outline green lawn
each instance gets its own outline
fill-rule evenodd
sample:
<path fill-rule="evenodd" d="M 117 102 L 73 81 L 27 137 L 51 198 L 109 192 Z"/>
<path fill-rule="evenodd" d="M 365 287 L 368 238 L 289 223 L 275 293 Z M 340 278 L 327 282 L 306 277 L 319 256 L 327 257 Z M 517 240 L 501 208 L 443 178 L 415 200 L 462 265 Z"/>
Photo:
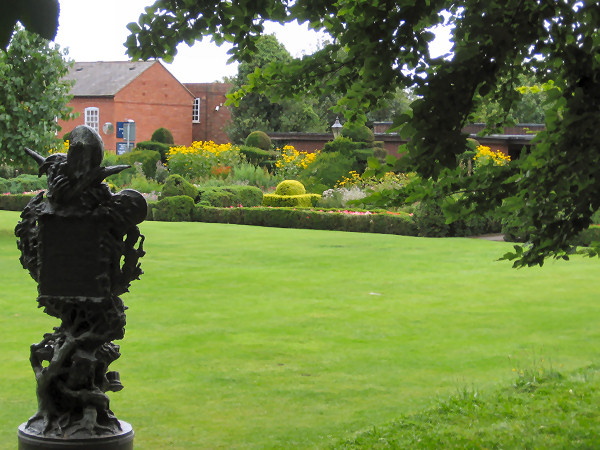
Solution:
<path fill-rule="evenodd" d="M 510 263 L 496 261 L 511 245 L 472 239 L 430 239 L 384 235 L 237 226 L 216 224 L 147 222 L 140 226 L 146 238 L 143 276 L 122 299 L 129 305 L 126 338 L 121 342 L 122 358 L 110 367 L 120 371 L 125 390 L 111 394 L 111 407 L 118 417 L 134 425 L 137 449 L 259 448 L 324 447 L 366 429 L 431 407 L 440 396 L 446 396 L 464 386 L 491 390 L 515 379 L 514 368 L 529 367 L 538 360 L 566 372 L 598 361 L 600 304 L 595 296 L 600 289 L 599 260 L 576 258 L 567 263 L 548 262 L 543 268 L 513 270 Z M 10 449 L 16 448 L 16 427 L 36 411 L 34 378 L 28 360 L 28 347 L 58 323 L 37 308 L 35 283 L 20 266 L 13 231 L 19 214 L 0 210 L 1 336 L 2 374 L 0 381 L 0 447 Z"/>

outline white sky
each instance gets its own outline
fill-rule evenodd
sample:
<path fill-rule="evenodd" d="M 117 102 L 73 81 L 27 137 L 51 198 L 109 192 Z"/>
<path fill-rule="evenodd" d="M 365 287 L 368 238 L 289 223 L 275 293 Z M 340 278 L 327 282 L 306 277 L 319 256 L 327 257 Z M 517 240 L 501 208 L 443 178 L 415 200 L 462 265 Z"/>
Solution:
<path fill-rule="evenodd" d="M 125 26 L 131 22 L 136 22 L 146 6 L 153 4 L 155 0 L 60 0 L 59 28 L 55 42 L 69 51 L 69 57 L 77 62 L 92 61 L 121 61 L 129 59 L 125 53 L 124 43 L 129 33 Z M 185 43 L 178 45 L 178 52 L 172 64 L 164 65 L 181 83 L 221 81 L 225 76 L 234 76 L 237 72 L 237 63 L 227 64 L 228 57 L 226 53 L 229 47 L 224 44 L 220 47 L 206 39 L 189 47 Z M 295 58 L 305 53 L 311 53 L 318 47 L 319 35 L 303 26 L 293 23 L 284 27 L 274 24 L 267 27 L 267 33 L 275 33 L 278 39 Z M 434 44 L 436 54 L 446 53 L 450 47 L 447 33 L 438 32 L 438 38 Z"/>

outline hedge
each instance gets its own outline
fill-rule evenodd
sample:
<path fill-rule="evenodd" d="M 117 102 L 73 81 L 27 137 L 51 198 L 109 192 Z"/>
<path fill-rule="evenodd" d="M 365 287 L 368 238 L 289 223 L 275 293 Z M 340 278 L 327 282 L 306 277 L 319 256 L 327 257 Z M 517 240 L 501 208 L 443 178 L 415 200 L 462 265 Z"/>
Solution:
<path fill-rule="evenodd" d="M 194 201 L 190 196 L 181 195 L 177 196 L 166 197 L 156 202 L 154 202 L 148 205 L 152 210 L 147 216 L 153 219 L 151 220 L 176 222 L 181 221 L 191 221 L 194 208 Z"/>
<path fill-rule="evenodd" d="M 195 200 L 197 200 L 199 193 L 198 189 L 192 184 L 180 175 L 174 174 L 168 176 L 164 184 L 159 196 L 160 200 L 168 197 L 185 195 L 190 197 Z"/>
<path fill-rule="evenodd" d="M 317 194 L 289 195 L 265 194 L 263 197 L 263 206 L 278 207 L 307 207 L 316 206 L 316 204 L 321 197 L 321 195 Z"/>
<path fill-rule="evenodd" d="M 384 214 L 349 214 L 341 212 L 327 211 L 319 211 L 307 209 L 261 207 L 241 208 L 233 207 L 225 208 L 208 206 L 200 204 L 193 205 L 193 201 L 190 197 L 181 196 L 167 198 L 157 202 L 149 202 L 149 209 L 148 220 L 175 221 L 185 220 L 190 221 L 288 228 L 296 228 L 377 233 L 417 236 L 418 231 L 411 217 L 407 215 Z M 170 218 L 169 211 L 173 214 Z"/>
<path fill-rule="evenodd" d="M 117 157 L 117 162 L 120 164 L 127 164 L 134 167 L 135 163 L 137 162 L 141 163 L 144 174 L 147 178 L 154 178 L 156 174 L 157 164 L 161 159 L 161 155 L 159 152 L 152 150 L 144 150 L 137 149 L 123 154 Z"/>
<path fill-rule="evenodd" d="M 7 179 L 4 178 L 0 178 L 0 194 L 4 194 L 8 193 L 13 194 L 22 194 L 25 192 L 47 189 L 47 184 L 46 177 L 38 177 L 37 175 L 29 174 L 22 174 L 16 177 Z"/>
<path fill-rule="evenodd" d="M 136 144 L 136 149 L 143 150 L 150 150 L 157 151 L 161 154 L 161 162 L 166 163 L 167 159 L 167 155 L 172 145 L 154 141 L 141 141 Z"/>
<path fill-rule="evenodd" d="M 32 198 L 36 196 L 33 194 L 16 194 L 14 195 L 0 195 L 0 210 L 18 211 L 22 211 Z"/>
<path fill-rule="evenodd" d="M 223 207 L 235 206 L 242 205 L 248 207 L 262 205 L 263 199 L 263 193 L 257 186 L 235 185 L 230 185 L 221 187 L 203 187 L 199 188 L 199 198 L 198 202 L 208 206 Z"/>

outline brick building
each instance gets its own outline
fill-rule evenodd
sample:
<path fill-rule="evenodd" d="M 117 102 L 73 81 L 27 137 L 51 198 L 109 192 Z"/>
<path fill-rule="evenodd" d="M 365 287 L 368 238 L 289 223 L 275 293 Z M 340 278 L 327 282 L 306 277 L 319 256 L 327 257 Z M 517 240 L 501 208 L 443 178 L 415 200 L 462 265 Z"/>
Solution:
<path fill-rule="evenodd" d="M 76 81 L 70 92 L 74 96 L 69 104 L 79 116 L 71 121 L 58 121 L 64 134 L 78 125 L 86 124 L 96 129 L 103 138 L 106 151 L 116 152 L 117 142 L 123 142 L 123 138 L 117 138 L 117 123 L 132 120 L 136 123 L 136 142 L 150 140 L 152 134 L 157 128 L 164 127 L 172 132 L 176 144 L 190 145 L 192 141 L 192 128 L 195 100 L 194 95 L 182 84 L 158 61 L 138 62 L 78 62 L 74 64 L 66 78 Z M 113 125 L 113 131 L 108 131 L 109 124 Z"/>
<path fill-rule="evenodd" d="M 225 127 L 230 120 L 231 116 L 229 109 L 224 106 L 226 99 L 226 93 L 230 90 L 232 85 L 227 83 L 184 83 L 184 86 L 194 95 L 194 106 L 192 130 L 192 137 L 194 141 L 202 141 L 211 140 L 218 144 L 221 144 L 230 142 L 229 138 L 225 131 Z"/>

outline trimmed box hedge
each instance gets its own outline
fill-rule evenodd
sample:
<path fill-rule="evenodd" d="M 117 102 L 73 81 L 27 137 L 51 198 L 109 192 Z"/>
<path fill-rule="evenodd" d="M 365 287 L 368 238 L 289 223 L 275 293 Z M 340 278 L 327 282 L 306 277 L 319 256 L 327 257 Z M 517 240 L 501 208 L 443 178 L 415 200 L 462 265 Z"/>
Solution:
<path fill-rule="evenodd" d="M 166 197 L 156 202 L 154 202 L 148 205 L 149 209 L 152 209 L 151 214 L 147 214 L 147 218 L 150 217 L 154 220 L 159 221 L 169 221 L 173 222 L 182 221 L 191 221 L 192 219 L 194 207 L 194 201 L 191 197 L 183 195 L 175 196 Z"/>
<path fill-rule="evenodd" d="M 198 202 L 209 206 L 222 207 L 226 207 L 242 205 L 246 207 L 259 206 L 263 203 L 263 193 L 257 186 L 235 185 L 228 186 L 210 187 L 203 187 L 199 188 L 199 198 Z"/>
<path fill-rule="evenodd" d="M 231 207 L 227 208 L 207 206 L 200 204 L 193 205 L 193 201 L 190 197 L 179 196 L 166 198 L 157 202 L 149 203 L 149 209 L 148 220 L 173 221 L 193 221 L 213 223 L 222 223 L 285 228 L 295 228 L 392 234 L 416 236 L 418 231 L 411 216 L 382 213 L 378 214 L 351 214 L 334 211 L 319 211 L 308 209 L 257 207 L 244 208 L 240 207 Z"/>
<path fill-rule="evenodd" d="M 321 196 L 322 195 L 316 194 L 288 195 L 268 194 L 264 194 L 262 202 L 263 206 L 272 207 L 312 207 L 316 205 Z"/>
<path fill-rule="evenodd" d="M 36 195 L 32 194 L 16 194 L 12 195 L 0 195 L 0 210 L 18 211 L 22 211 L 29 202 Z"/>

